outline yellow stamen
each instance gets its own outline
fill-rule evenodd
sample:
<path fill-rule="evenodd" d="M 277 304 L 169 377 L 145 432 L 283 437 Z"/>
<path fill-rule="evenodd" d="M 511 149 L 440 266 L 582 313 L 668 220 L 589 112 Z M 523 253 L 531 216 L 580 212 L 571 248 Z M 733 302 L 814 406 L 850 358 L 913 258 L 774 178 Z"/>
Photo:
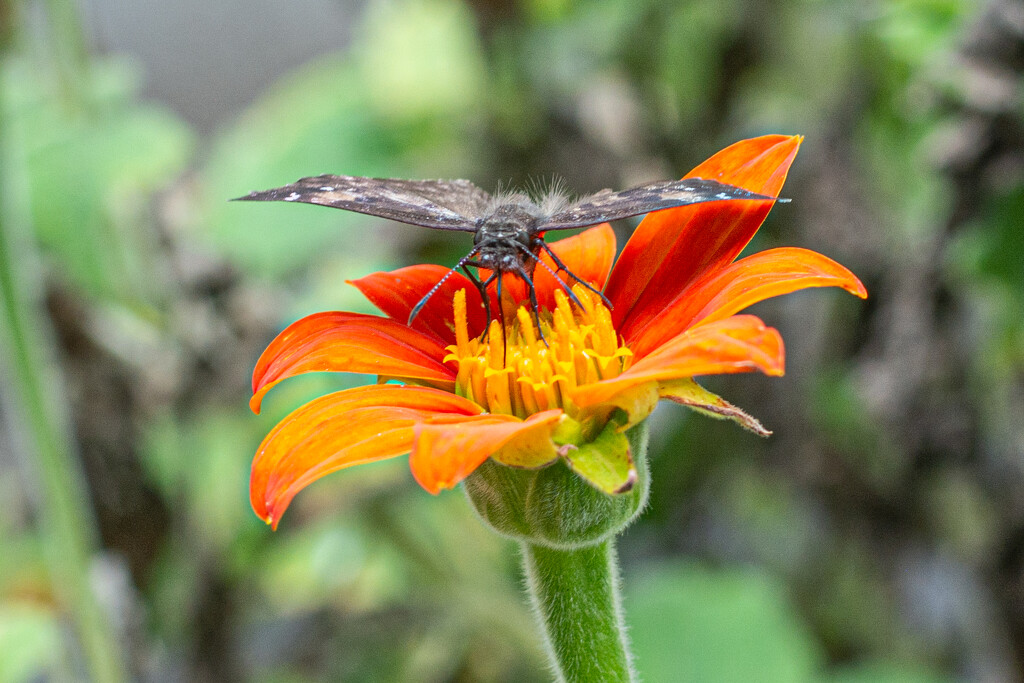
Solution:
<path fill-rule="evenodd" d="M 526 349 L 536 344 L 537 340 L 537 336 L 534 329 L 533 322 L 530 317 L 530 314 L 525 307 L 520 307 L 517 311 L 517 321 L 519 324 L 519 329 L 524 339 Z"/>
<path fill-rule="evenodd" d="M 445 360 L 458 362 L 457 392 L 482 405 L 488 412 L 510 414 L 522 417 L 553 408 L 562 408 L 574 418 L 578 409 L 566 398 L 576 386 L 619 375 L 631 362 L 632 354 L 618 339 L 610 313 L 599 298 L 578 284 L 572 291 L 584 308 L 572 304 L 564 292 L 555 291 L 555 309 L 539 311 L 539 330 L 529 305 L 521 305 L 504 330 L 498 321 L 491 322 L 485 341 L 469 337 L 464 291 L 457 292 L 454 302 L 456 344 L 449 347 Z"/>
<path fill-rule="evenodd" d="M 464 356 L 468 354 L 468 347 L 469 343 L 467 317 L 466 290 L 462 288 L 456 292 L 453 300 L 457 351 L 460 356 Z"/>

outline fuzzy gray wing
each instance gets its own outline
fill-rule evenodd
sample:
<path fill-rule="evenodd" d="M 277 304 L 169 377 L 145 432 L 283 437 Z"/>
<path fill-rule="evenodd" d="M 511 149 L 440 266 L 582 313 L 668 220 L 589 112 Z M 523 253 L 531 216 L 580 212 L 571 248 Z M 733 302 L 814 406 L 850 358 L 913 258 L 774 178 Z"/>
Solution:
<path fill-rule="evenodd" d="M 705 202 L 744 199 L 788 201 L 752 192 L 712 180 L 697 178 L 689 178 L 676 181 L 659 181 L 620 191 L 605 190 L 581 199 L 568 207 L 541 221 L 535 230 L 544 231 L 584 227 L 604 222 L 643 214 L 658 210 Z"/>
<path fill-rule="evenodd" d="M 381 217 L 405 223 L 439 229 L 466 231 L 475 231 L 477 222 L 490 200 L 490 195 L 467 180 L 407 180 L 328 175 L 300 179 L 292 184 L 239 197 L 240 201 L 281 201 L 317 204 Z"/>

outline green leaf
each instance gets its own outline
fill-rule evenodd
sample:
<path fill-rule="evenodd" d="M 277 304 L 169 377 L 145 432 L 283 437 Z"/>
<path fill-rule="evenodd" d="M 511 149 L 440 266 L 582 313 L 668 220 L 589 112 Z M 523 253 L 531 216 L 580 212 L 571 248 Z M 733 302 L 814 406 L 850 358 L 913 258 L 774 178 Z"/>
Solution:
<path fill-rule="evenodd" d="M 611 419 L 594 440 L 574 448 L 569 447 L 564 457 L 573 471 L 598 489 L 609 494 L 620 494 L 629 491 L 636 482 L 637 475 L 626 435 L 619 430 L 624 420 Z"/>
<path fill-rule="evenodd" d="M 823 655 L 785 596 L 785 586 L 764 573 L 750 569 L 710 570 L 695 564 L 670 564 L 627 581 L 626 611 L 638 669 L 647 683 L 673 683 L 677 681 L 700 681 L 704 683 L 730 683 L 744 681 L 799 683 L 817 681 Z"/>

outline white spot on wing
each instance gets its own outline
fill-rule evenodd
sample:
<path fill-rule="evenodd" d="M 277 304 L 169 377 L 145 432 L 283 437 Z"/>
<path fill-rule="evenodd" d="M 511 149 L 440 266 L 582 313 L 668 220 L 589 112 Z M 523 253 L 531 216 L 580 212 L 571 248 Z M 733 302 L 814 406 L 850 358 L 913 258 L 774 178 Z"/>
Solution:
<path fill-rule="evenodd" d="M 319 190 L 325 192 L 332 192 L 336 189 L 332 186 L 323 186 L 319 188 Z"/>
<path fill-rule="evenodd" d="M 283 201 L 295 201 L 301 198 L 300 194 L 296 192 L 293 192 L 283 199 L 285 200 Z"/>

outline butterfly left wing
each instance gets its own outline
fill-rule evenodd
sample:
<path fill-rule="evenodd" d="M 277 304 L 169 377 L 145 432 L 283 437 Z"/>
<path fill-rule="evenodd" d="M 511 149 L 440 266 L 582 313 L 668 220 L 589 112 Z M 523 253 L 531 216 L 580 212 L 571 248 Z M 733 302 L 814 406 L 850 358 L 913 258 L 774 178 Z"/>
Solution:
<path fill-rule="evenodd" d="M 744 199 L 787 201 L 779 198 L 756 193 L 712 180 L 697 178 L 689 178 L 676 181 L 659 181 L 620 191 L 605 190 L 581 199 L 568 207 L 541 221 L 536 228 L 537 232 L 583 227 L 669 208 L 705 202 Z"/>
<path fill-rule="evenodd" d="M 472 232 L 476 230 L 476 223 L 490 201 L 490 195 L 467 180 L 409 180 L 330 175 L 302 178 L 293 184 L 260 192 L 254 192 L 237 200 L 246 201 L 287 201 L 322 205 L 381 217 L 405 223 L 431 228 Z"/>

